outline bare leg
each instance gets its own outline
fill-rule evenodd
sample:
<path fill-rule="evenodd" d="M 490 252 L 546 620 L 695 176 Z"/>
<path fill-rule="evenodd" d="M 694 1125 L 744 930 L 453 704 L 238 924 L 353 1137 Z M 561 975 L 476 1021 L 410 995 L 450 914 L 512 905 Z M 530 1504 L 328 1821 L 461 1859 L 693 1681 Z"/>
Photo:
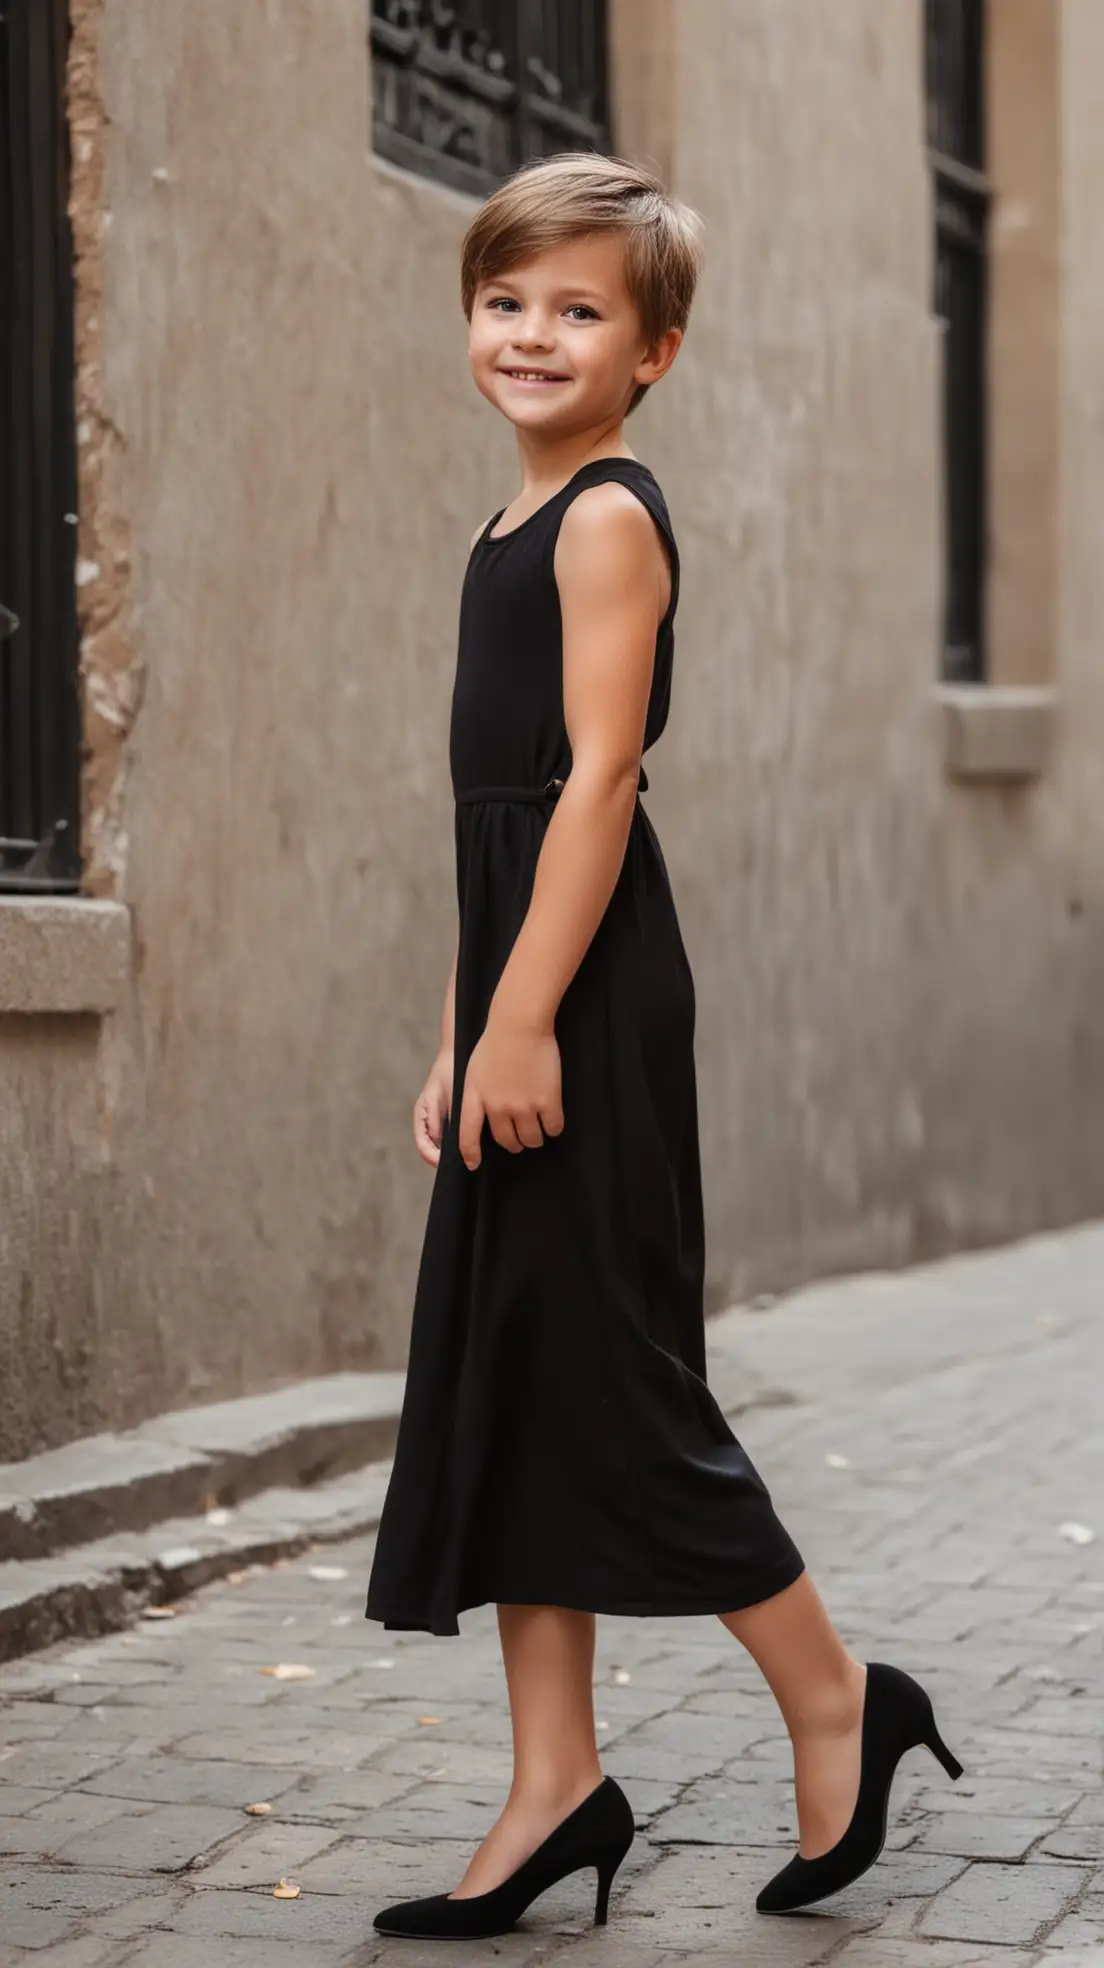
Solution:
<path fill-rule="evenodd" d="M 555 1607 L 499 1605 L 497 1613 L 513 1726 L 514 1769 L 510 1791 L 501 1815 L 473 1857 L 453 1899 L 494 1891 L 602 1780 L 595 1735 L 593 1700 L 595 1620 L 591 1614 Z"/>
<path fill-rule="evenodd" d="M 849 1654 L 834 1627 L 807 1571 L 781 1592 L 744 1610 L 720 1616 L 724 1625 L 754 1657 L 777 1700 L 793 1744 L 800 1856 L 815 1858 L 830 1849 L 847 1829 L 857 1799 L 860 1770 L 862 1714 L 867 1669 Z"/>

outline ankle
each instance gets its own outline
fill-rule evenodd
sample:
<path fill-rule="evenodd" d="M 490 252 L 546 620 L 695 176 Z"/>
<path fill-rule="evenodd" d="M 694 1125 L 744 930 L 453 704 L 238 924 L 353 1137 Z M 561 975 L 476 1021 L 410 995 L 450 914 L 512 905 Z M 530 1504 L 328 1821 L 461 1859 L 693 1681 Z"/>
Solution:
<path fill-rule="evenodd" d="M 603 1773 L 599 1765 L 577 1766 L 569 1770 L 555 1769 L 526 1772 L 523 1776 L 515 1775 L 507 1802 L 508 1806 L 539 1815 L 561 1818 L 573 1809 L 602 1782 Z"/>
<path fill-rule="evenodd" d="M 814 1689 L 804 1691 L 799 1713 L 787 1719 L 787 1726 L 794 1742 L 847 1736 L 861 1723 L 865 1695 L 866 1669 L 864 1664 L 845 1655 L 838 1672 L 825 1676 Z"/>

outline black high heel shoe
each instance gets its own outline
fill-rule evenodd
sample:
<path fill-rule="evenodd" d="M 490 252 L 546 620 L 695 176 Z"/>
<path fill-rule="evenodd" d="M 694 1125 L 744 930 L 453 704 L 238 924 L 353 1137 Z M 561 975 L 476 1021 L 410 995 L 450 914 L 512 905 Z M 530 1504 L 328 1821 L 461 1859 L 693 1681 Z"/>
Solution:
<path fill-rule="evenodd" d="M 613 1778 L 607 1776 L 549 1835 L 543 1842 L 499 1887 L 482 1895 L 457 1898 L 439 1895 L 393 1906 L 380 1912 L 373 1922 L 376 1932 L 413 1938 L 484 1938 L 509 1931 L 534 1899 L 559 1880 L 583 1868 L 595 1866 L 598 1880 L 594 1925 L 606 1925 L 610 1887 L 617 1870 L 631 1846 L 635 1833 L 633 1814 L 625 1794 Z"/>
<path fill-rule="evenodd" d="M 756 1909 L 766 1913 L 790 1912 L 817 1902 L 851 1884 L 878 1859 L 886 1838 L 890 1789 L 899 1759 L 912 1747 L 927 1746 L 954 1781 L 964 1773 L 961 1765 L 943 1741 L 936 1726 L 931 1700 L 919 1683 L 901 1669 L 873 1661 L 868 1664 L 862 1723 L 861 1766 L 858 1796 L 852 1818 L 842 1837 L 828 1852 L 809 1860 L 797 1855 L 758 1893 Z"/>

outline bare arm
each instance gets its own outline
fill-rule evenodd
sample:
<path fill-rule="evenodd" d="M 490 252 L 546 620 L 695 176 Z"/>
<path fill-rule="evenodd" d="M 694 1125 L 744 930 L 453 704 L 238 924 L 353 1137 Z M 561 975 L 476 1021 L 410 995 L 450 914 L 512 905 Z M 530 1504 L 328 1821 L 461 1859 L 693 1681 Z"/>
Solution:
<path fill-rule="evenodd" d="M 549 822 L 537 866 L 530 906 L 492 1001 L 491 1013 L 550 1032 L 558 1005 L 603 917 L 623 862 L 634 806 L 653 668 L 656 631 L 669 594 L 669 566 L 652 519 L 638 499 L 625 488 L 609 482 L 580 494 L 565 515 L 554 559 L 563 623 L 563 701 L 573 766 Z"/>
<path fill-rule="evenodd" d="M 563 622 L 563 699 L 573 765 L 542 842 L 529 907 L 492 999 L 487 1026 L 469 1065 L 458 1141 L 468 1167 L 478 1166 L 482 1118 L 487 1117 L 496 1140 L 514 1152 L 563 1129 L 555 1013 L 606 911 L 622 865 L 634 808 L 658 625 L 669 596 L 669 564 L 653 520 L 628 489 L 609 482 L 580 493 L 563 519 L 554 560 Z"/>

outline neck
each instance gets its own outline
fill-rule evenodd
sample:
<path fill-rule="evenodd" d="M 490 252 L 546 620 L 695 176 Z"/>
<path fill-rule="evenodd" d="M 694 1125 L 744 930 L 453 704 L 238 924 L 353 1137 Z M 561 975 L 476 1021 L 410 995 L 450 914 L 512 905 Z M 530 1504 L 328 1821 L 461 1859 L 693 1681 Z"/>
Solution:
<path fill-rule="evenodd" d="M 539 493 L 558 487 L 594 458 L 611 456 L 634 457 L 623 436 L 623 417 L 619 415 L 584 431 L 562 438 L 533 437 L 519 429 L 515 432 L 524 493 Z"/>

